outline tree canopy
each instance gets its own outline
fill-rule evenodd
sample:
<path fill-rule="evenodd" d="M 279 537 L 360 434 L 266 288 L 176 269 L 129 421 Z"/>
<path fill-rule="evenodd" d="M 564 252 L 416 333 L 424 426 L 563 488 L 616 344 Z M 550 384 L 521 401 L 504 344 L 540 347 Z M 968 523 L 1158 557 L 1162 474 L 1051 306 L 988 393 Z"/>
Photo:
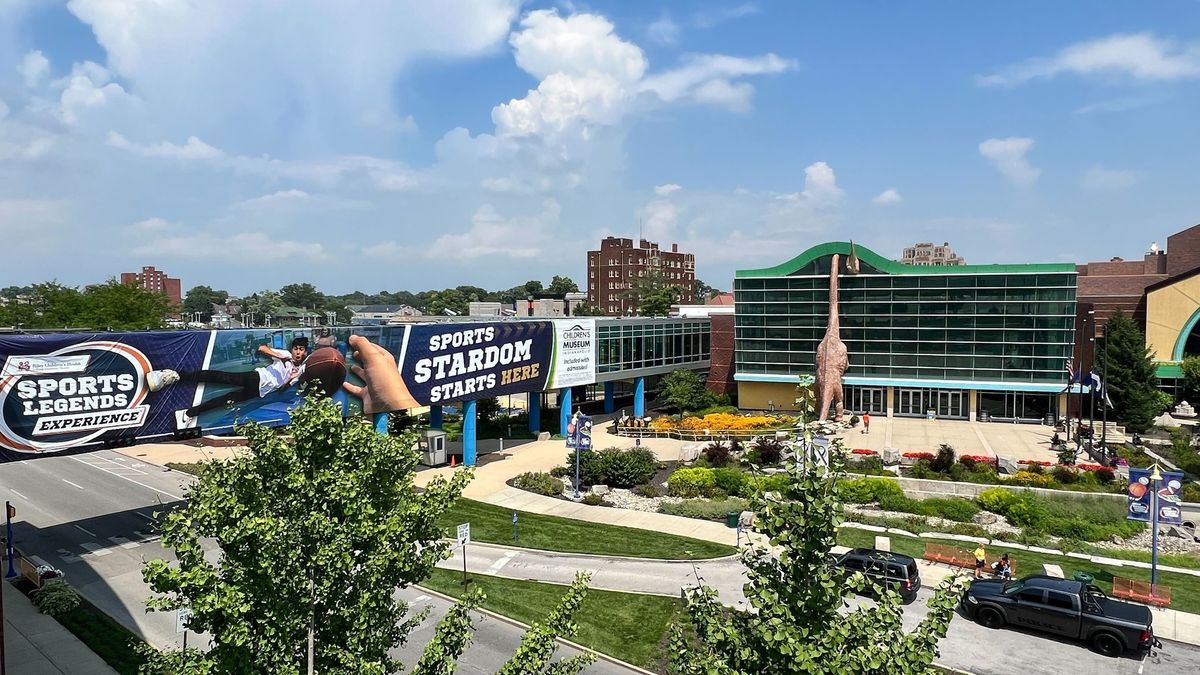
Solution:
<path fill-rule="evenodd" d="M 662 380 L 660 398 L 663 402 L 681 411 L 698 411 L 711 406 L 715 403 L 716 397 L 706 389 L 704 380 L 692 370 L 681 368 L 666 375 Z"/>
<path fill-rule="evenodd" d="M 91 285 L 82 290 L 52 282 L 36 284 L 0 305 L 0 325 L 37 329 L 70 328 L 133 330 L 162 327 L 167 316 L 178 308 L 173 307 L 165 294 L 109 279 L 105 283 Z"/>
<path fill-rule="evenodd" d="M 1132 431 L 1143 432 L 1150 428 L 1153 419 L 1163 411 L 1162 402 L 1157 393 L 1158 380 L 1155 371 L 1152 352 L 1146 345 L 1144 335 L 1133 320 L 1123 312 L 1117 309 L 1108 320 L 1100 344 L 1096 350 L 1097 370 L 1113 404 L 1112 417 L 1123 422 Z"/>
<path fill-rule="evenodd" d="M 212 309 L 213 304 L 224 304 L 228 297 L 228 293 L 222 290 L 216 290 L 206 285 L 199 285 L 188 290 L 183 302 L 183 311 L 190 313 L 199 313 L 204 321 L 211 319 Z"/>

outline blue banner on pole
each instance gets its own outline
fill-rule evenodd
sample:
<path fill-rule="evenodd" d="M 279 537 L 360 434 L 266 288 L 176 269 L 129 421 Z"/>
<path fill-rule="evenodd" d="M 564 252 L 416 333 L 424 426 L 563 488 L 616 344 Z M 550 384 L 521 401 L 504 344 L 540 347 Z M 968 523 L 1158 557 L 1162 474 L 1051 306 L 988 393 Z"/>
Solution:
<path fill-rule="evenodd" d="M 1152 517 L 1154 482 L 1150 479 L 1151 468 L 1130 468 L 1127 492 L 1127 519 L 1149 522 Z M 1158 520 L 1160 524 L 1182 525 L 1181 492 L 1184 476 L 1182 472 L 1169 472 L 1162 472 L 1162 478 L 1157 484 Z"/>
<path fill-rule="evenodd" d="M 592 417 L 576 412 L 570 419 L 565 433 L 566 447 L 571 449 L 592 450 L 592 441 L 591 437 L 592 427 Z"/>

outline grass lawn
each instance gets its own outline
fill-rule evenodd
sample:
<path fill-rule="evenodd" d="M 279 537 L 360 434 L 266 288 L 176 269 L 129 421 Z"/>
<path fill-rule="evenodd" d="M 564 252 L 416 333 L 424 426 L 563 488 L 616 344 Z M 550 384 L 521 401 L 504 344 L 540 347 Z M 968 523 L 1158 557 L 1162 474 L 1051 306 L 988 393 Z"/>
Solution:
<path fill-rule="evenodd" d="M 571 640 L 577 643 L 655 672 L 666 672 L 668 629 L 674 622 L 685 620 L 685 611 L 680 600 L 674 598 L 607 591 L 591 589 L 575 618 L 580 630 Z M 470 575 L 471 583 L 483 589 L 488 596 L 483 606 L 487 609 L 527 624 L 543 620 L 559 602 L 567 587 L 561 585 L 514 580 L 480 575 Z M 432 576 L 420 585 L 456 597 L 462 595 L 461 572 L 437 569 Z"/>
<path fill-rule="evenodd" d="M 1016 565 L 1017 577 L 1042 573 L 1042 564 L 1047 563 L 1059 565 L 1068 578 L 1078 570 L 1093 575 L 1095 584 L 1107 593 L 1111 593 L 1111 583 L 1113 576 L 1149 582 L 1150 570 L 1132 567 L 1107 567 L 1081 559 L 999 547 L 993 547 L 991 552 L 1000 551 L 1008 552 Z M 1170 608 L 1191 613 L 1200 613 L 1200 578 L 1175 573 L 1159 572 L 1158 583 L 1171 588 L 1172 600 Z M 841 528 L 838 534 L 838 544 L 850 547 L 873 547 L 876 533 L 852 528 Z M 893 551 L 921 559 L 928 540 L 893 535 L 889 535 Z M 973 545 L 963 541 L 959 545 L 965 550 L 971 550 Z M 954 544 L 949 541 L 934 541 L 940 544 Z"/>
<path fill-rule="evenodd" d="M 449 537 L 455 537 L 455 525 L 466 522 L 471 523 L 471 537 L 474 541 L 512 545 L 540 550 L 663 559 L 702 559 L 733 555 L 737 550 L 732 546 L 645 530 L 589 522 L 518 511 L 519 539 L 514 541 L 512 535 L 512 510 L 462 498 L 446 513 L 441 522 Z"/>
<path fill-rule="evenodd" d="M 142 644 L 142 640 L 82 598 L 79 607 L 57 618 L 58 621 L 115 670 L 122 675 L 137 675 L 140 666 L 144 663 L 144 659 L 135 649 Z"/>

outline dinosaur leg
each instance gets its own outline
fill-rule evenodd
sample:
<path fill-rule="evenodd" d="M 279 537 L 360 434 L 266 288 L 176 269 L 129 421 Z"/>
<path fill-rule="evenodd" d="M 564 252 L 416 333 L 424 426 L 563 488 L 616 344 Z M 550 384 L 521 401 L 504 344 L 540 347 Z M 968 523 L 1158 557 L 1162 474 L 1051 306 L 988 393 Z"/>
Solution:
<path fill-rule="evenodd" d="M 833 397 L 835 404 L 835 421 L 842 421 L 844 411 L 843 398 L 844 393 L 842 384 L 839 382 L 834 387 Z"/>
<path fill-rule="evenodd" d="M 820 421 L 825 419 L 830 405 L 832 401 L 834 394 L 833 388 L 828 384 L 824 384 L 821 388 L 819 405 L 817 411 L 816 419 Z"/>

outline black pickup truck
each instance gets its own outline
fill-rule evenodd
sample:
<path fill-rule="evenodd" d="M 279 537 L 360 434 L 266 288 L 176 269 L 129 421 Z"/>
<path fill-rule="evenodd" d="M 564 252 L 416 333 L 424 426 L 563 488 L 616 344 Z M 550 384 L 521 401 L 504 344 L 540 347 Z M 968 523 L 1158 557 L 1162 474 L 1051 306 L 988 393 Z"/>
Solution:
<path fill-rule="evenodd" d="M 1108 598 L 1099 588 L 1076 581 L 1047 576 L 1035 575 L 1012 581 L 989 579 L 975 580 L 964 595 L 961 603 L 967 617 L 989 628 L 1000 628 L 1006 624 L 1087 642 L 1100 654 L 1115 657 L 1127 651 L 1145 652 L 1162 645 L 1153 636 L 1151 613 L 1147 607 Z"/>

